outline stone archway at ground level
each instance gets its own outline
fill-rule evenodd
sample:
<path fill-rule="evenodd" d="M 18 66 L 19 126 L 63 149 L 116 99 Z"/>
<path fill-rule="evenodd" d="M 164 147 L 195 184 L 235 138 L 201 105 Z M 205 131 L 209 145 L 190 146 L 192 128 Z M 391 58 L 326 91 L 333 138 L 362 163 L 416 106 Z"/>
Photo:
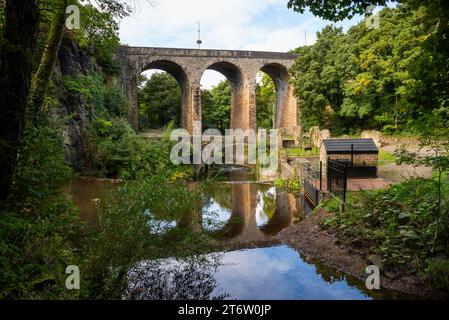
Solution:
<path fill-rule="evenodd" d="M 231 129 L 256 129 L 256 101 L 255 96 L 256 76 L 259 71 L 267 73 L 275 83 L 276 95 L 275 127 L 282 130 L 286 135 L 295 135 L 298 129 L 297 116 L 297 104 L 296 99 L 293 95 L 293 89 L 289 81 L 290 77 L 288 70 L 293 64 L 298 55 L 294 54 L 271 52 L 225 50 L 210 50 L 159 48 L 135 47 L 121 46 L 116 56 L 122 63 L 122 73 L 121 78 L 123 89 L 131 104 L 129 115 L 130 122 L 134 129 L 138 131 L 137 88 L 137 77 L 143 71 L 155 68 L 163 70 L 171 74 L 180 84 L 182 91 L 182 101 L 181 126 L 192 133 L 194 120 L 201 122 L 201 92 L 200 81 L 203 74 L 207 69 L 215 70 L 225 75 L 230 82 L 232 87 Z"/>

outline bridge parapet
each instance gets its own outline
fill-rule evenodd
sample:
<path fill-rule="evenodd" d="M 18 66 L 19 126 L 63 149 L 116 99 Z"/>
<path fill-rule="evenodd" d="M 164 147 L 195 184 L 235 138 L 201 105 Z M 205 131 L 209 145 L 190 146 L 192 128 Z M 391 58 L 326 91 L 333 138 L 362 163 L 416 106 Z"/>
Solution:
<path fill-rule="evenodd" d="M 235 50 L 207 49 L 196 49 L 174 48 L 146 47 L 135 47 L 121 46 L 120 50 L 124 51 L 126 55 L 152 55 L 167 56 L 190 57 L 204 57 L 208 58 L 213 57 L 232 58 L 267 59 L 290 60 L 294 60 L 300 55 L 296 54 L 279 52 L 259 51 Z"/>

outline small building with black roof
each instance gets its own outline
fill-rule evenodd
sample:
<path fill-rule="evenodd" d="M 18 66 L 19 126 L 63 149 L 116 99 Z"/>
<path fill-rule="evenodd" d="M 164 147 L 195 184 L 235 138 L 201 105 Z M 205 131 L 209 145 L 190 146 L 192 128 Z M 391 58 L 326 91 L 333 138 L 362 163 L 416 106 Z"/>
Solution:
<path fill-rule="evenodd" d="M 329 161 L 333 160 L 344 163 L 348 166 L 348 177 L 355 177 L 366 178 L 377 177 L 378 158 L 379 150 L 372 138 L 368 139 L 324 139 L 321 144 L 320 153 L 320 160 L 323 166 L 326 167 Z"/>

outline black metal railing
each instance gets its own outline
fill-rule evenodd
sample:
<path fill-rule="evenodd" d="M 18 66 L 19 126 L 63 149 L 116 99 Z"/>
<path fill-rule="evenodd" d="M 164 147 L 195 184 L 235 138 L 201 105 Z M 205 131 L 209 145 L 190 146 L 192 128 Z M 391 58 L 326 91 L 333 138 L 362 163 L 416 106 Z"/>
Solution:
<path fill-rule="evenodd" d="M 347 180 L 348 174 L 348 170 L 351 166 L 351 161 L 347 160 L 334 160 L 328 159 L 327 166 L 327 190 L 342 201 L 344 203 L 346 202 Z"/>
<path fill-rule="evenodd" d="M 303 184 L 304 196 L 313 210 L 319 203 L 319 194 L 322 188 L 322 167 L 321 162 L 315 162 L 313 163 L 307 163 L 303 165 Z"/>

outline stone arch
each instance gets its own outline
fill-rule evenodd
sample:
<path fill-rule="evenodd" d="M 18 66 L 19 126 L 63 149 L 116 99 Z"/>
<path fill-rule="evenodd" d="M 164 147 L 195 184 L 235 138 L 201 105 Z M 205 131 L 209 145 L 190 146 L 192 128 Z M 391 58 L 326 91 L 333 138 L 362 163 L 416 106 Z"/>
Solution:
<path fill-rule="evenodd" d="M 181 89 L 181 127 L 189 130 L 191 122 L 191 116 L 190 112 L 192 107 L 190 96 L 190 90 L 191 92 L 190 83 L 187 74 L 181 65 L 172 60 L 160 59 L 156 59 L 151 61 L 144 64 L 142 68 L 140 68 L 140 73 L 148 70 L 157 69 L 164 71 L 173 76 L 178 83 Z"/>
<path fill-rule="evenodd" d="M 231 128 L 256 129 L 255 80 L 257 72 L 261 70 L 269 74 L 275 82 L 278 96 L 275 126 L 281 130 L 281 134 L 295 135 L 290 129 L 297 130 L 297 119 L 296 100 L 293 96 L 293 88 L 288 84 L 289 75 L 287 70 L 294 62 L 298 55 L 289 53 L 230 50 L 209 50 L 121 46 L 114 57 L 122 63 L 121 79 L 123 92 L 130 100 L 129 120 L 136 131 L 138 131 L 137 92 L 137 77 L 143 71 L 150 68 L 159 68 L 172 74 L 179 82 L 183 91 L 183 102 L 181 119 L 182 127 L 195 135 L 194 122 L 201 123 L 201 92 L 200 79 L 206 69 L 212 69 L 222 73 L 230 80 L 234 89 L 233 111 L 231 113 Z"/>
<path fill-rule="evenodd" d="M 239 128 L 243 129 L 247 129 L 249 126 L 248 107 L 245 103 L 245 76 L 243 70 L 238 65 L 228 61 L 221 60 L 212 63 L 207 66 L 204 70 L 213 70 L 218 72 L 224 75 L 231 84 L 232 99 L 231 100 L 231 128 L 234 129 Z"/>
<path fill-rule="evenodd" d="M 297 127 L 297 110 L 296 99 L 293 94 L 293 87 L 289 81 L 291 77 L 287 68 L 287 67 L 279 63 L 269 63 L 262 66 L 260 70 L 268 75 L 274 81 L 276 96 L 276 105 L 274 118 L 275 128 L 281 128 L 285 130 L 290 134 L 295 135 L 294 131 Z"/>

